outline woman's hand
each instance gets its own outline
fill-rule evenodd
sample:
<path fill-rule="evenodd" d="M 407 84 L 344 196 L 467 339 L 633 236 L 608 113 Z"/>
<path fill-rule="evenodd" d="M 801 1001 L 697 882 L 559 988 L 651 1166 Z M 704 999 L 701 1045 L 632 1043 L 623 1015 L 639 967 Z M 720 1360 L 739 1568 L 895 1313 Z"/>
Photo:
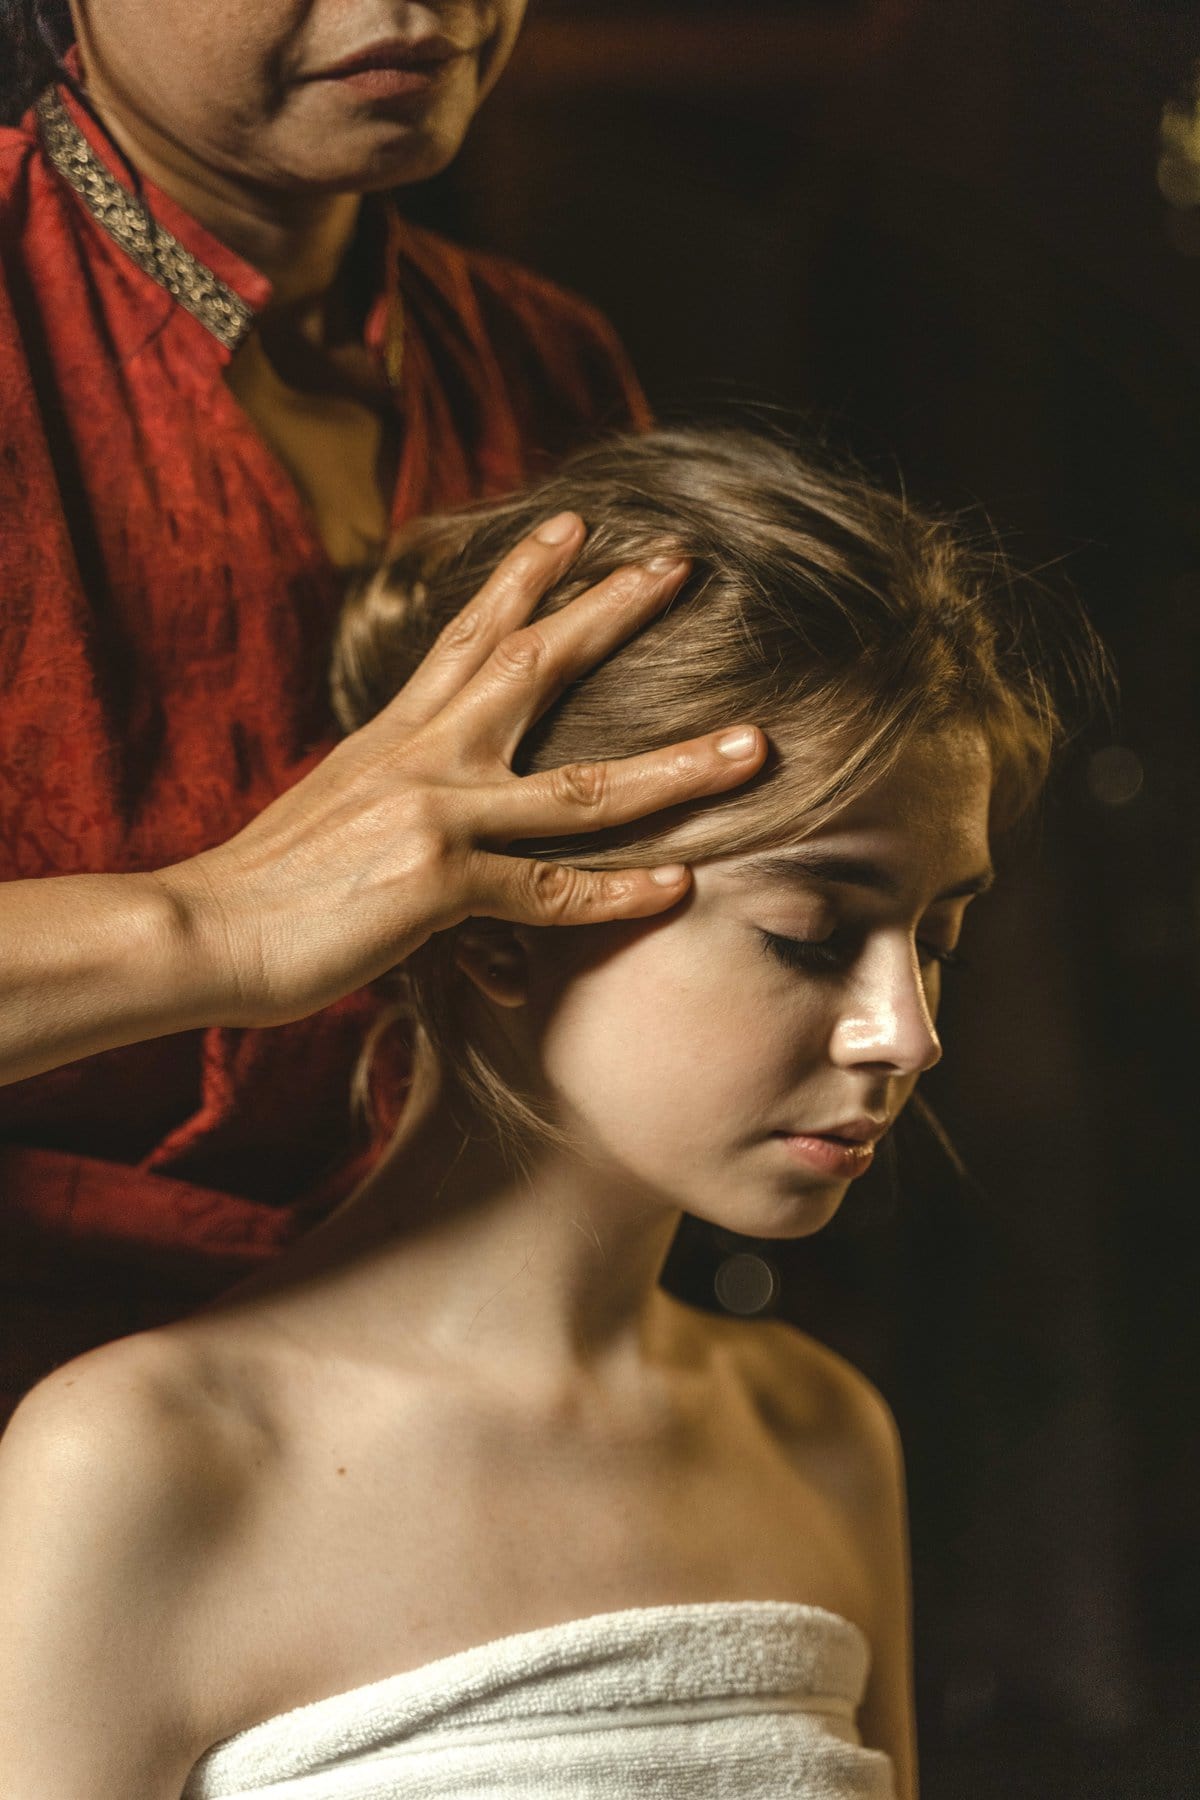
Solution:
<path fill-rule="evenodd" d="M 521 544 L 455 619 L 393 702 L 227 843 L 156 873 L 58 877 L 0 883 L 0 1082 L 10 1082 L 116 1046 L 210 1025 L 269 1026 L 303 1016 L 380 976 L 438 931 L 474 914 L 536 924 L 576 924 L 653 914 L 675 903 L 687 889 L 687 869 L 584 872 L 503 854 L 512 840 L 566 835 L 619 823 L 739 784 L 762 765 L 767 741 L 755 726 L 719 733 L 623 761 L 515 777 L 509 764 L 521 737 L 564 687 L 666 605 L 684 575 L 685 565 L 623 569 L 534 627 L 525 623 L 541 595 L 563 573 L 583 538 L 582 522 L 567 514 Z"/>
<path fill-rule="evenodd" d="M 657 913 L 679 900 L 690 880 L 686 868 L 590 872 L 502 854 L 512 840 L 566 835 L 616 824 L 739 784 L 761 765 L 767 747 L 762 732 L 745 725 L 623 761 L 560 768 L 524 778 L 512 774 L 510 761 L 523 735 L 562 690 L 658 612 L 678 588 L 688 565 L 668 559 L 619 571 L 534 627 L 525 623 L 541 596 L 564 572 L 583 539 L 583 523 L 570 513 L 550 522 L 516 548 L 447 628 L 395 700 L 227 843 L 154 876 L 174 908 L 187 946 L 183 965 L 199 988 L 188 1009 L 208 1022 L 262 1027 L 302 1016 L 371 980 L 409 955 L 434 932 L 475 914 L 530 924 L 582 924 Z"/>

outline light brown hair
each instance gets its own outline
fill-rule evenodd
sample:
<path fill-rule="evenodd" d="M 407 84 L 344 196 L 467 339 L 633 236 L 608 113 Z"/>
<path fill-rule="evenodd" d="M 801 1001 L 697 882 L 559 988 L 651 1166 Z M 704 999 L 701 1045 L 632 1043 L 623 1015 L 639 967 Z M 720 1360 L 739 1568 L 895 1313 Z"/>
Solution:
<path fill-rule="evenodd" d="M 996 549 L 974 552 L 954 530 L 862 478 L 758 431 L 690 429 L 616 438 L 577 453 L 549 478 L 518 495 L 416 523 L 401 536 L 384 566 L 346 603 L 331 676 L 335 709 L 347 730 L 362 724 L 398 692 L 444 625 L 476 592 L 500 558 L 543 519 L 568 507 L 583 515 L 589 534 L 580 555 L 532 616 L 551 614 L 618 567 L 670 550 L 691 558 L 692 574 L 664 612 L 562 694 L 525 737 L 512 766 L 521 773 L 651 751 L 737 721 L 757 723 L 771 740 L 767 763 L 745 786 L 621 827 L 572 839 L 517 846 L 522 853 L 591 868 L 647 865 L 750 851 L 811 833 L 890 769 L 913 737 L 967 721 L 983 733 L 993 758 L 992 831 L 1003 831 L 1025 814 L 1045 783 L 1053 752 L 1072 732 L 1071 718 L 1106 696 L 1112 678 L 1105 651 L 1073 598 L 1012 581 Z M 498 1068 L 463 1011 L 463 984 L 445 935 L 428 943 L 396 974 L 399 993 L 417 1026 L 420 1053 L 435 1056 L 470 1128 L 489 1127 L 514 1149 L 556 1133 Z"/>

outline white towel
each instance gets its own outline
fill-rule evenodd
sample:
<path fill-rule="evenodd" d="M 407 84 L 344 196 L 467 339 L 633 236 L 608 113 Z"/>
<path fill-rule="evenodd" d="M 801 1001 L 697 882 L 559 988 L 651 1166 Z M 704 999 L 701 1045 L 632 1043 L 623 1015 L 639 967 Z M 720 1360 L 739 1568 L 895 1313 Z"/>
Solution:
<path fill-rule="evenodd" d="M 865 1688 L 871 1652 L 860 1628 L 836 1614 L 796 1603 L 747 1601 L 631 1608 L 513 1635 L 276 1716 L 216 1744 L 195 1764 L 180 1800 L 552 1800 L 859 1800 L 894 1800 L 893 1766 L 885 1753 L 863 1748 L 854 1715 Z"/>

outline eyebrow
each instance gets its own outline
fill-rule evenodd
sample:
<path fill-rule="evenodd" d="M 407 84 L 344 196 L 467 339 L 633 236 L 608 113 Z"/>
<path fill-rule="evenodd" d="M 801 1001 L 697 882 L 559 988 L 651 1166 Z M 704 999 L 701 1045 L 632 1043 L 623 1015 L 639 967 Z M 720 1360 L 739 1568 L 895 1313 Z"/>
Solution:
<path fill-rule="evenodd" d="M 889 870 L 871 859 L 812 849 L 798 848 L 746 857 L 740 872 L 746 876 L 795 882 L 807 877 L 866 888 L 896 899 L 901 895 L 901 885 Z M 990 866 L 935 895 L 935 902 L 982 894 L 995 884 L 995 870 Z"/>

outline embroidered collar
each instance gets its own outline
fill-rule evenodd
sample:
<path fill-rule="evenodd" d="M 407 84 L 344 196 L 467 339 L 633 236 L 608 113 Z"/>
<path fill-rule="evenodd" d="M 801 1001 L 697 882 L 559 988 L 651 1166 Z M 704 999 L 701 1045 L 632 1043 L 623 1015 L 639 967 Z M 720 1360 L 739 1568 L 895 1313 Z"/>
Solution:
<path fill-rule="evenodd" d="M 78 195 L 95 222 L 142 272 L 191 314 L 231 356 L 248 335 L 271 292 L 267 279 L 213 241 L 214 252 L 241 270 L 241 293 L 154 215 L 148 201 L 121 182 L 79 126 L 60 90 L 54 85 L 43 92 L 35 106 L 45 153 L 60 176 Z M 407 321 L 399 270 L 404 239 L 403 226 L 390 195 L 381 201 L 380 286 L 367 316 L 366 345 L 381 361 L 389 388 L 398 389 L 404 360 Z"/>
<path fill-rule="evenodd" d="M 137 266 L 188 311 L 228 350 L 234 351 L 254 325 L 255 313 L 251 306 L 154 219 L 147 206 L 116 179 L 99 158 L 70 115 L 56 87 L 46 89 L 37 102 L 39 129 L 48 157 L 61 176 L 80 197 L 95 221 Z"/>

